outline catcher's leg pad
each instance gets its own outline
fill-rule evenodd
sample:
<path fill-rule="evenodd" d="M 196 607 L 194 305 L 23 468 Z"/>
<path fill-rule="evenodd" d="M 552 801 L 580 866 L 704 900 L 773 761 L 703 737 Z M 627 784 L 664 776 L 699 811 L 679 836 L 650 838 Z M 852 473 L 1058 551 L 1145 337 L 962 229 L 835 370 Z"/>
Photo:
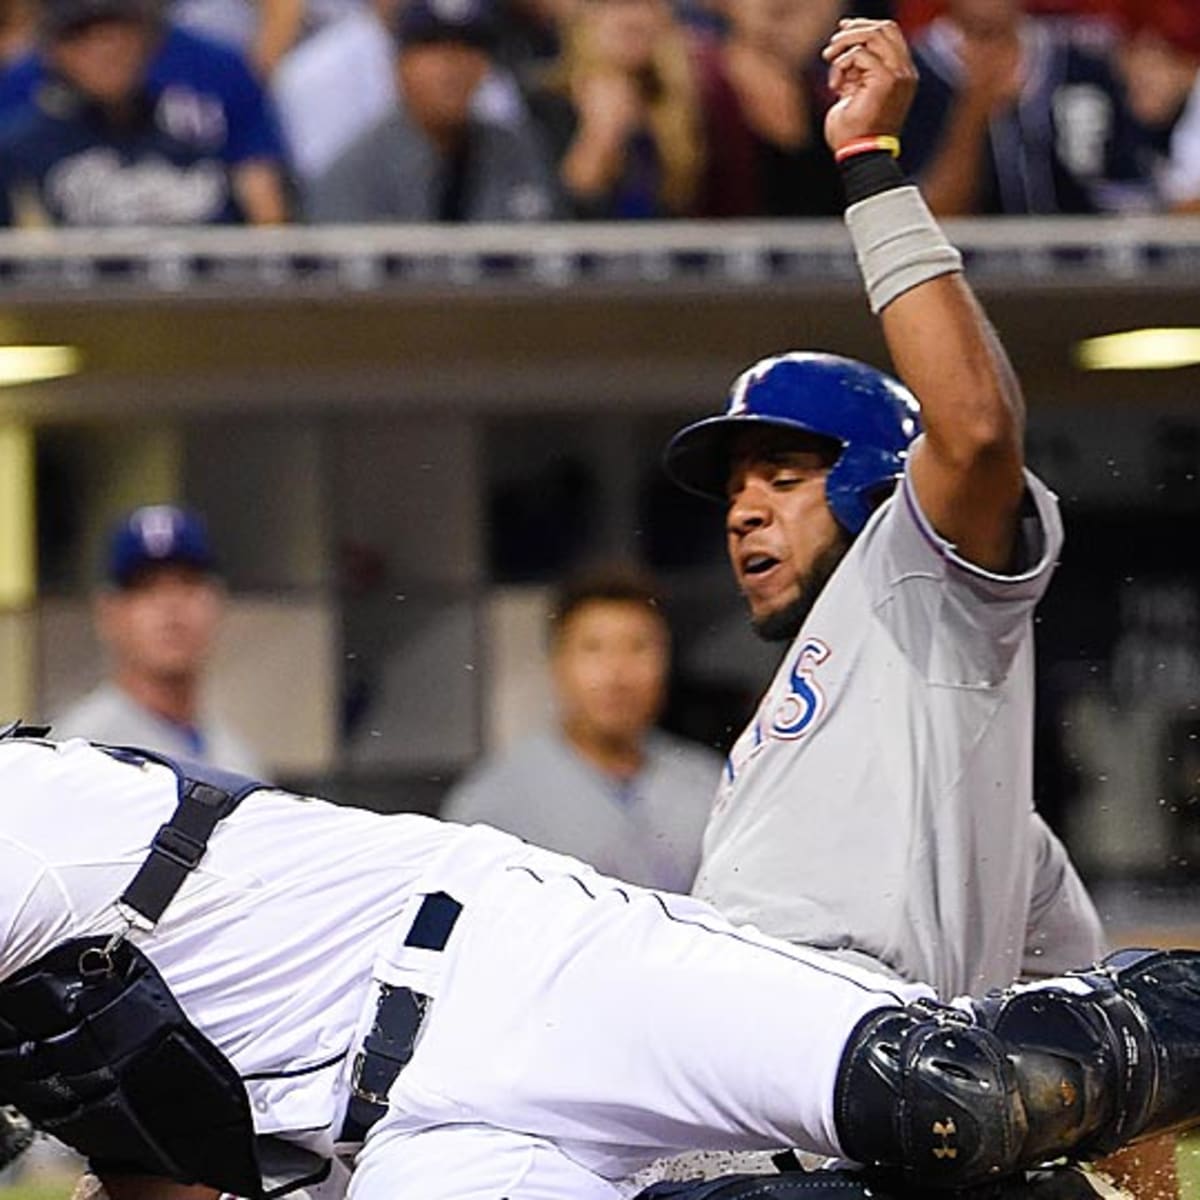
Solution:
<path fill-rule="evenodd" d="M 1200 1123 L 1200 952 L 1134 951 L 1112 955 L 1096 968 L 1038 986 L 997 992 L 976 1003 L 975 1023 L 965 1014 L 926 1004 L 871 1013 L 858 1027 L 845 1048 L 835 1095 L 837 1127 L 845 1153 L 862 1162 L 899 1167 L 910 1182 L 933 1188 L 966 1187 L 1062 1156 L 1090 1159 L 1128 1142 Z"/>
<path fill-rule="evenodd" d="M 843 1152 L 860 1163 L 900 1168 L 906 1180 L 929 1187 L 954 1188 L 1017 1170 L 1027 1130 L 1016 1073 L 999 1038 L 975 1024 L 968 1013 L 922 1002 L 905 1008 L 880 1010 L 861 1020 L 844 1051 L 835 1093 L 835 1118 Z"/>
<path fill-rule="evenodd" d="M 1069 976 L 1064 987 L 1049 985 L 992 994 L 976 1005 L 981 1022 L 1003 1040 L 1015 1065 L 1031 1126 L 1026 1155 L 1056 1156 L 1067 1148 L 1074 1157 L 1100 1157 L 1129 1142 L 1185 1128 L 1200 1122 L 1200 953 L 1192 951 L 1134 951 L 1113 953 L 1094 969 Z M 1086 991 L 1067 990 L 1073 982 Z"/>

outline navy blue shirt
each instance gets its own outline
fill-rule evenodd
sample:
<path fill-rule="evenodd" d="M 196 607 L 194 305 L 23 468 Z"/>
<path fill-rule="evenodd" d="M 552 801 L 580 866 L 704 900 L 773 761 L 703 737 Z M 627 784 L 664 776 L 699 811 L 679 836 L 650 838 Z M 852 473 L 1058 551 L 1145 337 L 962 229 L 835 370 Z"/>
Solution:
<path fill-rule="evenodd" d="M 1070 39 L 1067 26 L 1029 20 L 1022 27 L 1027 78 L 1018 103 L 1009 111 L 995 115 L 990 122 L 977 211 L 988 214 L 1096 213 L 1154 206 L 1154 195 L 1148 142 L 1130 114 L 1120 85 L 1105 56 Z M 903 163 L 918 180 L 937 154 L 959 90 L 959 72 L 953 27 L 945 19 L 935 22 L 913 48 L 921 80 L 903 132 Z"/>
<path fill-rule="evenodd" d="M 181 29 L 169 28 L 149 65 L 144 91 L 130 118 L 116 124 L 53 77 L 39 55 L 25 58 L 0 77 L 0 223 L 11 224 L 13 198 L 28 191 L 52 223 L 66 225 L 213 223 L 241 220 L 230 182 L 230 169 L 249 160 L 283 161 L 282 139 L 265 93 L 239 54 Z"/>

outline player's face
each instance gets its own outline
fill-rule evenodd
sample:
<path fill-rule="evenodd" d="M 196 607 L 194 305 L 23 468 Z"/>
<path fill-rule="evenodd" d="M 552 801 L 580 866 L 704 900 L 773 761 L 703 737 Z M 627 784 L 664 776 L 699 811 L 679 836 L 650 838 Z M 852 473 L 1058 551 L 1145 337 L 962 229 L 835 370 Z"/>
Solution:
<path fill-rule="evenodd" d="M 186 681 L 196 679 L 208 657 L 219 625 L 222 608 L 222 591 L 210 577 L 188 566 L 158 566 L 143 572 L 130 586 L 102 597 L 100 609 L 101 631 L 114 656 L 118 669 L 161 681 Z"/>
<path fill-rule="evenodd" d="M 657 718 L 663 702 L 669 661 L 668 633 L 662 618 L 637 602 L 599 599 L 582 604 L 569 615 L 554 644 L 552 664 L 564 725 L 590 739 L 622 743 L 640 739 Z"/>
<path fill-rule="evenodd" d="M 54 67 L 65 79 L 94 100 L 105 105 L 121 105 L 131 100 L 140 90 L 154 40 L 153 31 L 141 21 L 108 18 L 88 23 L 54 38 L 47 50 Z"/>
<path fill-rule="evenodd" d="M 845 553 L 849 540 L 835 520 L 826 500 L 825 482 L 833 461 L 829 448 L 817 440 L 768 432 L 745 438 L 733 457 L 728 486 L 727 549 L 736 580 L 747 601 L 755 630 L 767 640 L 789 640 L 795 636 L 814 600 Z"/>

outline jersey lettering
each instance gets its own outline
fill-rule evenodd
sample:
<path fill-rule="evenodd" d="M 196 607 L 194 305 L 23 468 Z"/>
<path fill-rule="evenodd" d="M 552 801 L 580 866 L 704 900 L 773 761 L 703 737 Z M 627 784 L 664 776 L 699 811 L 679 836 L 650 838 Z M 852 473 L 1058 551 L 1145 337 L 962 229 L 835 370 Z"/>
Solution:
<path fill-rule="evenodd" d="M 810 638 L 802 645 L 791 671 L 790 691 L 777 708 L 769 730 L 774 737 L 787 740 L 799 739 L 810 729 L 825 707 L 825 693 L 811 676 L 813 671 L 827 659 L 832 651 L 820 639 Z"/>
<path fill-rule="evenodd" d="M 826 707 L 825 693 L 810 674 L 832 654 L 830 648 L 820 639 L 808 638 L 797 653 L 789 678 L 789 693 L 776 705 L 773 718 L 768 721 L 770 696 L 765 698 L 758 714 L 734 746 L 725 764 L 723 779 L 714 811 L 721 811 L 729 802 L 734 785 L 747 765 L 771 744 L 769 738 L 795 741 L 811 729 Z"/>

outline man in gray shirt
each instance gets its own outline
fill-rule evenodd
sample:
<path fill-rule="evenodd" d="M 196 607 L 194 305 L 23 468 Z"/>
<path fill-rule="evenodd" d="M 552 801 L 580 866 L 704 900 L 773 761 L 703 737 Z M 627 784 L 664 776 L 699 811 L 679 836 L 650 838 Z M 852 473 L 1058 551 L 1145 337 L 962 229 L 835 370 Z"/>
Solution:
<path fill-rule="evenodd" d="M 319 222 L 532 221 L 556 217 L 562 213 L 554 177 L 535 129 L 520 106 L 503 120 L 481 116 L 472 101 L 490 69 L 499 26 L 489 0 L 411 0 L 398 18 L 396 71 L 399 103 L 385 118 L 361 136 L 309 188 L 304 207 L 309 220 Z"/>
<path fill-rule="evenodd" d="M 97 630 L 111 657 L 110 678 L 53 721 L 55 736 L 63 738 L 78 736 L 109 744 L 140 746 L 189 761 L 207 763 L 261 778 L 261 765 L 255 755 L 223 722 L 203 709 L 202 683 L 222 614 L 223 593 L 216 571 L 216 559 L 204 523 L 198 515 L 169 505 L 141 507 L 121 522 L 111 533 L 105 587 L 96 601 Z"/>
<path fill-rule="evenodd" d="M 579 857 L 605 872 L 638 884 L 676 891 L 689 889 L 698 866 L 701 840 L 722 762 L 709 750 L 652 728 L 662 708 L 669 660 L 669 630 L 653 589 L 638 576 L 624 572 L 606 572 L 581 577 L 567 584 L 554 606 L 551 624 L 551 667 L 560 710 L 556 726 L 524 741 L 497 760 L 484 763 L 450 795 L 442 815 L 455 821 L 491 824 L 541 846 Z"/>

